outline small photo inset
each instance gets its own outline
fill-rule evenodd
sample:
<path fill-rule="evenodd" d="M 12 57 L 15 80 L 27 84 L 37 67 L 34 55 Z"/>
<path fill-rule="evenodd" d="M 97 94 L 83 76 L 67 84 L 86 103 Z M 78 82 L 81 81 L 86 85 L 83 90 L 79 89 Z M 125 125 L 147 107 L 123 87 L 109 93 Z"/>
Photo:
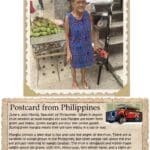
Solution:
<path fill-rule="evenodd" d="M 107 105 L 107 109 L 108 111 L 106 113 L 106 122 L 112 123 L 117 122 L 121 124 L 125 123 L 126 122 L 142 122 L 142 105 L 140 104 L 133 105 L 121 104 L 109 104 Z"/>

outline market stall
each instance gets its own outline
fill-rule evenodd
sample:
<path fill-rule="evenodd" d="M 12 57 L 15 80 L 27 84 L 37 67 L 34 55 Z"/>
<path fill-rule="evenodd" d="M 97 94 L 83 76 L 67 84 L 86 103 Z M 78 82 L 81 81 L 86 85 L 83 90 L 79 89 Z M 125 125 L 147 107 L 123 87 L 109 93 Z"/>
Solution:
<path fill-rule="evenodd" d="M 41 67 L 39 63 L 39 59 L 50 57 L 62 56 L 66 53 L 64 53 L 64 48 L 65 38 L 63 28 L 60 27 L 53 22 L 47 19 L 39 17 L 36 17 L 31 24 L 31 38 L 30 40 L 32 48 L 33 55 L 36 60 L 37 68 L 39 71 L 41 68 Z M 38 74 L 37 76 L 39 76 Z M 38 82 L 37 83 L 38 85 Z"/>

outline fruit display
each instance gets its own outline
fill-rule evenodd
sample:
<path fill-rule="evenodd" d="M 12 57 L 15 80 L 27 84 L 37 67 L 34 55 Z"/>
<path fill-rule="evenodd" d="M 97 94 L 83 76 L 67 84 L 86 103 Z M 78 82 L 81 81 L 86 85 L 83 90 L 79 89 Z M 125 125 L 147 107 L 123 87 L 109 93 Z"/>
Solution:
<path fill-rule="evenodd" d="M 37 37 L 44 36 L 48 35 L 55 34 L 62 32 L 63 32 L 63 28 L 62 28 L 58 26 L 50 20 L 44 18 L 38 17 L 36 17 L 31 24 L 31 37 Z"/>

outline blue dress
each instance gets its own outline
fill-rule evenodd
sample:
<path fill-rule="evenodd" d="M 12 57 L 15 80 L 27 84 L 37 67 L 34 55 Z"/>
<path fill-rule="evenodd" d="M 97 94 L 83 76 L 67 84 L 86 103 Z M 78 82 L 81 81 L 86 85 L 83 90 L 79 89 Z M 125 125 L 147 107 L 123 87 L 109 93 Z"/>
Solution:
<path fill-rule="evenodd" d="M 72 56 L 72 60 L 71 64 L 73 68 L 83 68 L 92 66 L 93 62 L 94 64 L 93 50 L 92 46 L 91 31 L 91 25 L 89 13 L 86 11 L 84 11 L 82 18 L 79 20 L 75 18 L 72 14 L 73 13 L 69 13 L 68 16 L 69 25 L 70 29 L 69 34 L 70 32 L 69 39 L 69 44 Z"/>

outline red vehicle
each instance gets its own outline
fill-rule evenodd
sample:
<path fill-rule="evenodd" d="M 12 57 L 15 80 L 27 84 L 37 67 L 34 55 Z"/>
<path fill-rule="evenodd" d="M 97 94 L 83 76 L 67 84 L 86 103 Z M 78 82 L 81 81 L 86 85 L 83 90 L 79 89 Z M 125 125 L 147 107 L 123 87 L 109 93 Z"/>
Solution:
<path fill-rule="evenodd" d="M 133 107 L 127 106 L 122 106 L 124 107 L 120 107 L 113 111 L 108 112 L 106 113 L 107 119 L 105 119 L 109 122 L 113 122 L 118 121 L 120 123 L 127 122 L 131 121 L 129 122 L 141 122 L 142 120 L 142 112 L 139 111 L 139 109 Z"/>
<path fill-rule="evenodd" d="M 124 106 L 126 107 L 122 107 L 116 110 L 117 116 L 118 121 L 121 123 L 128 121 L 141 121 L 142 119 L 142 114 L 139 110 L 139 109 L 131 107 L 130 107 Z"/>

